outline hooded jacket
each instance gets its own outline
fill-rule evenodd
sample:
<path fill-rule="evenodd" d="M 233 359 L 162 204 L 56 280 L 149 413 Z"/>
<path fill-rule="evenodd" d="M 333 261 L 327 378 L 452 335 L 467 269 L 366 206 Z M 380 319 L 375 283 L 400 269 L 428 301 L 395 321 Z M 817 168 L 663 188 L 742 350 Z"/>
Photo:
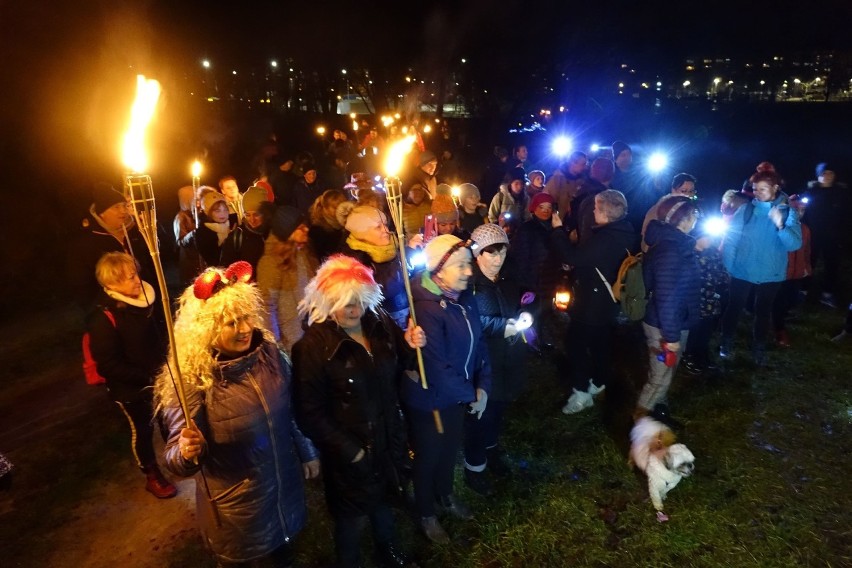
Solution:
<path fill-rule="evenodd" d="M 512 222 L 515 226 L 519 226 L 521 222 L 529 220 L 532 216 L 528 209 L 530 199 L 526 192 L 522 191 L 517 195 L 512 192 L 508 184 L 501 184 L 499 191 L 494 197 L 491 202 L 488 211 L 488 218 L 490 222 L 497 223 L 500 217 L 506 213 L 510 213 L 512 217 Z"/>
<path fill-rule="evenodd" d="M 418 324 L 426 332 L 427 345 L 422 349 L 428 389 L 423 389 L 419 380 L 401 379 L 400 398 L 407 405 L 420 410 L 428 411 L 447 408 L 459 404 L 466 404 L 476 400 L 476 387 L 491 393 L 491 370 L 487 346 L 484 339 L 476 303 L 469 291 L 463 292 L 457 302 L 443 295 L 431 279 L 429 271 L 423 271 L 420 276 L 412 278 L 411 287 Z"/>
<path fill-rule="evenodd" d="M 196 499 L 197 513 L 204 541 L 218 558 L 231 562 L 247 562 L 267 555 L 290 540 L 304 527 L 307 515 L 301 464 L 318 458 L 316 449 L 297 427 L 292 415 L 290 404 L 292 373 L 290 363 L 274 344 L 264 339 L 261 332 L 255 330 L 250 350 L 239 358 L 219 362 L 216 371 L 220 379 L 208 391 L 188 390 L 187 397 L 190 414 L 206 440 L 206 446 L 198 461 L 200 466 L 183 459 L 178 446 L 180 431 L 186 425 L 180 407 L 166 404 L 163 410 L 163 418 L 170 432 L 165 451 L 165 461 L 169 470 L 176 475 L 187 477 L 196 474 L 203 466 L 206 480 L 196 479 Z M 205 483 L 210 493 L 212 504 L 205 491 Z"/>
<path fill-rule="evenodd" d="M 650 248 L 644 257 L 643 274 L 645 286 L 649 296 L 644 322 L 653 327 L 660 329 L 663 340 L 670 343 L 679 341 L 682 330 L 690 329 L 700 321 L 700 289 L 701 285 L 700 270 L 694 250 L 695 246 L 695 239 L 671 225 L 655 220 L 647 226 L 645 241 Z"/>
<path fill-rule="evenodd" d="M 780 282 L 786 279 L 788 252 L 797 251 L 802 245 L 802 232 L 798 217 L 786 204 L 786 196 L 780 194 L 771 202 L 762 202 L 756 199 L 738 209 L 731 220 L 723 242 L 723 263 L 732 277 L 756 284 L 771 282 Z M 784 225 L 780 230 L 767 216 L 773 207 L 780 207 L 784 216 Z"/>

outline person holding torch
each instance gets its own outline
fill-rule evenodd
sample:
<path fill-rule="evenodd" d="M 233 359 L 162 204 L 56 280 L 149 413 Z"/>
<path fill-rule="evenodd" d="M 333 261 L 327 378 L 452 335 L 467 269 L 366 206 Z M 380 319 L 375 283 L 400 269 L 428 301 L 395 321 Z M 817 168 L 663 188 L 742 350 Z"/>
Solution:
<path fill-rule="evenodd" d="M 428 341 L 422 351 L 428 388 L 424 388 L 419 377 L 401 380 L 400 395 L 410 426 L 410 435 L 414 453 L 413 480 L 416 508 L 425 535 L 435 543 L 449 542 L 449 538 L 436 517 L 436 501 L 444 511 L 464 520 L 472 519 L 471 511 L 453 495 L 453 474 L 456 455 L 462 442 L 465 411 L 481 418 L 485 411 L 491 386 L 491 367 L 477 307 L 472 294 L 466 291 L 472 275 L 470 243 L 451 235 L 441 235 L 431 240 L 425 247 L 426 269 L 411 284 L 417 322 L 424 330 Z M 437 427 L 434 412 L 438 412 L 442 429 Z"/>

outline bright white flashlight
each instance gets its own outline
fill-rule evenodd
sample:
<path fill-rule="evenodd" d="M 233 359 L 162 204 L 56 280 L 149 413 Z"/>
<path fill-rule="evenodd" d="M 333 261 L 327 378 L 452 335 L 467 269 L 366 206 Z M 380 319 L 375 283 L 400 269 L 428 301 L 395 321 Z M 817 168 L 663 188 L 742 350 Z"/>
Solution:
<path fill-rule="evenodd" d="M 555 155 L 562 156 L 566 155 L 570 152 L 572 147 L 572 143 L 570 139 L 564 136 L 559 136 L 553 141 L 552 146 L 552 150 Z"/>
<path fill-rule="evenodd" d="M 597 153 L 600 149 L 600 145 L 596 143 L 595 143 L 590 146 L 591 153 Z"/>
<path fill-rule="evenodd" d="M 805 196 L 800 199 L 800 202 L 804 204 L 808 204 L 809 202 L 809 197 Z"/>
<path fill-rule="evenodd" d="M 532 315 L 528 312 L 521 312 L 517 320 L 516 324 L 516 328 L 518 331 L 522 331 L 532 326 L 533 320 Z"/>
<path fill-rule="evenodd" d="M 647 164 L 648 168 L 651 172 L 656 173 L 660 172 L 666 168 L 668 164 L 668 159 L 666 155 L 660 152 L 655 152 L 650 156 Z"/>
<path fill-rule="evenodd" d="M 424 266 L 426 265 L 426 255 L 424 251 L 420 250 L 410 256 L 409 262 L 413 268 Z"/>
<path fill-rule="evenodd" d="M 720 217 L 709 217 L 703 224 L 704 233 L 710 236 L 720 236 L 724 235 L 728 227 L 728 226 L 724 219 Z"/>

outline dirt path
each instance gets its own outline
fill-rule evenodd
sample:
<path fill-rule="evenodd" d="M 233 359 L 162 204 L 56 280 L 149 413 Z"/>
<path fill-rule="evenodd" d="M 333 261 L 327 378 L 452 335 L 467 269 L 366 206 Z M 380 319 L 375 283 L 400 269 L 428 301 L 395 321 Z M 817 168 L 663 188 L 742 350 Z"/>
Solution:
<path fill-rule="evenodd" d="M 0 355 L 0 368 L 4 372 L 0 387 L 0 449 L 17 465 L 11 491 L 0 493 L 0 557 L 4 566 L 106 566 L 163 567 L 174 550 L 198 540 L 194 512 L 194 480 L 178 480 L 179 496 L 171 500 L 158 500 L 144 490 L 144 478 L 133 463 L 129 447 L 129 429 L 102 387 L 86 386 L 79 365 L 79 322 L 72 309 L 61 309 L 0 325 L 2 336 L 18 338 L 7 343 Z M 197 565 L 210 562 L 204 557 Z"/>

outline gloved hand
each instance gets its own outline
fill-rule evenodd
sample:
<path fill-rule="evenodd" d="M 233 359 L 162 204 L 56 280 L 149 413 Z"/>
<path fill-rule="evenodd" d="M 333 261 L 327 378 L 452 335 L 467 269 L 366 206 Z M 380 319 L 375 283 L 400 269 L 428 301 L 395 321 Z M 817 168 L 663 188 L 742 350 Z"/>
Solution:
<path fill-rule="evenodd" d="M 517 320 L 516 324 L 516 328 L 520 330 L 526 329 L 532 326 L 533 320 L 532 315 L 528 312 L 521 312 Z"/>
<path fill-rule="evenodd" d="M 480 388 L 476 389 L 477 400 L 469 404 L 469 414 L 477 414 L 477 419 L 481 419 L 481 417 L 486 408 L 488 396 L 486 392 Z"/>
<path fill-rule="evenodd" d="M 525 292 L 522 296 L 520 301 L 521 305 L 525 306 L 530 304 L 535 301 L 536 295 L 534 292 Z"/>
<path fill-rule="evenodd" d="M 518 333 L 517 322 L 514 318 L 509 318 L 506 323 L 504 330 L 504 338 L 508 338 L 513 336 Z"/>

